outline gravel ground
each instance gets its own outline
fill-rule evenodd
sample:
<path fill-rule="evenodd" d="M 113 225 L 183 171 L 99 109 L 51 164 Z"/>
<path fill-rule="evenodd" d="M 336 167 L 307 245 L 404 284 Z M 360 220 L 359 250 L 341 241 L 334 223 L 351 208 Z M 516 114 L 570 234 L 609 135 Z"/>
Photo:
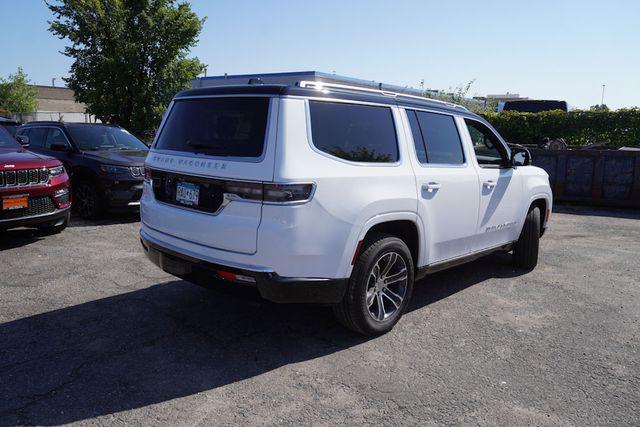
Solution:
<path fill-rule="evenodd" d="M 169 276 L 145 260 L 137 239 L 138 220 L 124 217 L 98 223 L 75 221 L 63 234 L 42 238 L 24 230 L 12 231 L 0 240 L 0 425 L 80 423 L 85 424 L 351 424 L 374 423 L 391 424 L 606 425 L 638 425 L 640 421 L 640 212 L 568 209 L 553 216 L 551 228 L 542 241 L 540 266 L 528 275 L 511 268 L 509 254 L 496 254 L 458 268 L 429 276 L 418 284 L 410 311 L 389 335 L 372 339 L 355 336 L 337 324 L 326 307 L 272 304 L 259 300 L 253 292 L 224 289 L 207 290 Z"/>

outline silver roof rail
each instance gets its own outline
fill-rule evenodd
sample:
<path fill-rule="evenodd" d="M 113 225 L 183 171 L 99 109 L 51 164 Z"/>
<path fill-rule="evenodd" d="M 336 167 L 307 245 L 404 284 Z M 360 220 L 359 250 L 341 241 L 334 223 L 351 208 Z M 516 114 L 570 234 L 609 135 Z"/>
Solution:
<path fill-rule="evenodd" d="M 313 88 L 328 93 L 328 89 L 334 89 L 346 91 L 357 92 L 373 93 L 396 98 L 399 97 L 419 100 L 424 101 L 428 101 L 445 105 L 452 108 L 456 108 L 468 111 L 466 107 L 456 104 L 435 99 L 385 90 L 339 84 L 317 81 L 301 81 L 298 83 L 301 88 Z"/>

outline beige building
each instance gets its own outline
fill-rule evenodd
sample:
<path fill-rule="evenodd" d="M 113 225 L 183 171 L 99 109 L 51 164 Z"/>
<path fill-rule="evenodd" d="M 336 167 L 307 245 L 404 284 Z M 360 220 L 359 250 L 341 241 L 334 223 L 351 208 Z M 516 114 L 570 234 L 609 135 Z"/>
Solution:
<path fill-rule="evenodd" d="M 22 122 L 48 120 L 70 122 L 96 122 L 95 117 L 87 113 L 85 104 L 76 102 L 74 98 L 74 93 L 71 89 L 64 87 L 33 85 L 37 92 L 36 98 L 38 103 L 37 111 L 32 114 L 22 114 Z"/>

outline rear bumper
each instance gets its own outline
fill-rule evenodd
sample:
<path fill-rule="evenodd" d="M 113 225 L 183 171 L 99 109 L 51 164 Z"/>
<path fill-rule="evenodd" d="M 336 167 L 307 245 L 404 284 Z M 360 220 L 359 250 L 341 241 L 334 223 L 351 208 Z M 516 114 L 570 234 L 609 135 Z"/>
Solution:
<path fill-rule="evenodd" d="M 266 269 L 255 270 L 235 267 L 204 261 L 187 255 L 181 254 L 151 241 L 141 231 L 141 243 L 148 258 L 155 264 L 166 272 L 193 282 L 200 285 L 206 286 L 216 281 L 226 281 L 243 285 L 255 286 L 263 298 L 270 301 L 280 303 L 311 303 L 334 304 L 341 301 L 346 291 L 348 279 L 303 278 L 283 277 Z M 238 281 L 226 279 L 219 274 L 220 271 L 240 275 L 253 280 L 254 281 Z"/>
<path fill-rule="evenodd" d="M 0 229 L 7 229 L 21 227 L 32 227 L 48 223 L 53 223 L 64 219 L 70 214 L 70 207 L 66 207 L 68 208 L 56 210 L 55 212 L 39 215 L 37 215 L 12 219 L 0 220 Z"/>

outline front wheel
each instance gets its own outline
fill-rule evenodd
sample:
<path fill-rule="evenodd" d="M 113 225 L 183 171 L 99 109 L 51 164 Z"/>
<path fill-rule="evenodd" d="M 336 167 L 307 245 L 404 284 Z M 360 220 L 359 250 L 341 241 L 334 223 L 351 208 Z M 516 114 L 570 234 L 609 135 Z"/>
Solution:
<path fill-rule="evenodd" d="M 73 186 L 74 196 L 73 206 L 78 214 L 84 219 L 96 219 L 101 214 L 102 206 L 102 202 L 97 189 L 91 182 L 83 181 Z"/>
<path fill-rule="evenodd" d="M 529 211 L 519 238 L 514 247 L 513 254 L 513 261 L 516 266 L 528 270 L 533 270 L 537 265 L 539 249 L 540 227 L 540 208 L 534 207 Z"/>
<path fill-rule="evenodd" d="M 351 330 L 367 335 L 379 335 L 387 332 L 393 328 L 405 311 L 411 299 L 414 281 L 414 266 L 410 251 L 404 241 L 394 236 L 379 234 L 370 239 L 363 251 L 358 257 L 353 269 L 346 294 L 341 302 L 334 307 L 334 312 L 338 320 Z"/>

